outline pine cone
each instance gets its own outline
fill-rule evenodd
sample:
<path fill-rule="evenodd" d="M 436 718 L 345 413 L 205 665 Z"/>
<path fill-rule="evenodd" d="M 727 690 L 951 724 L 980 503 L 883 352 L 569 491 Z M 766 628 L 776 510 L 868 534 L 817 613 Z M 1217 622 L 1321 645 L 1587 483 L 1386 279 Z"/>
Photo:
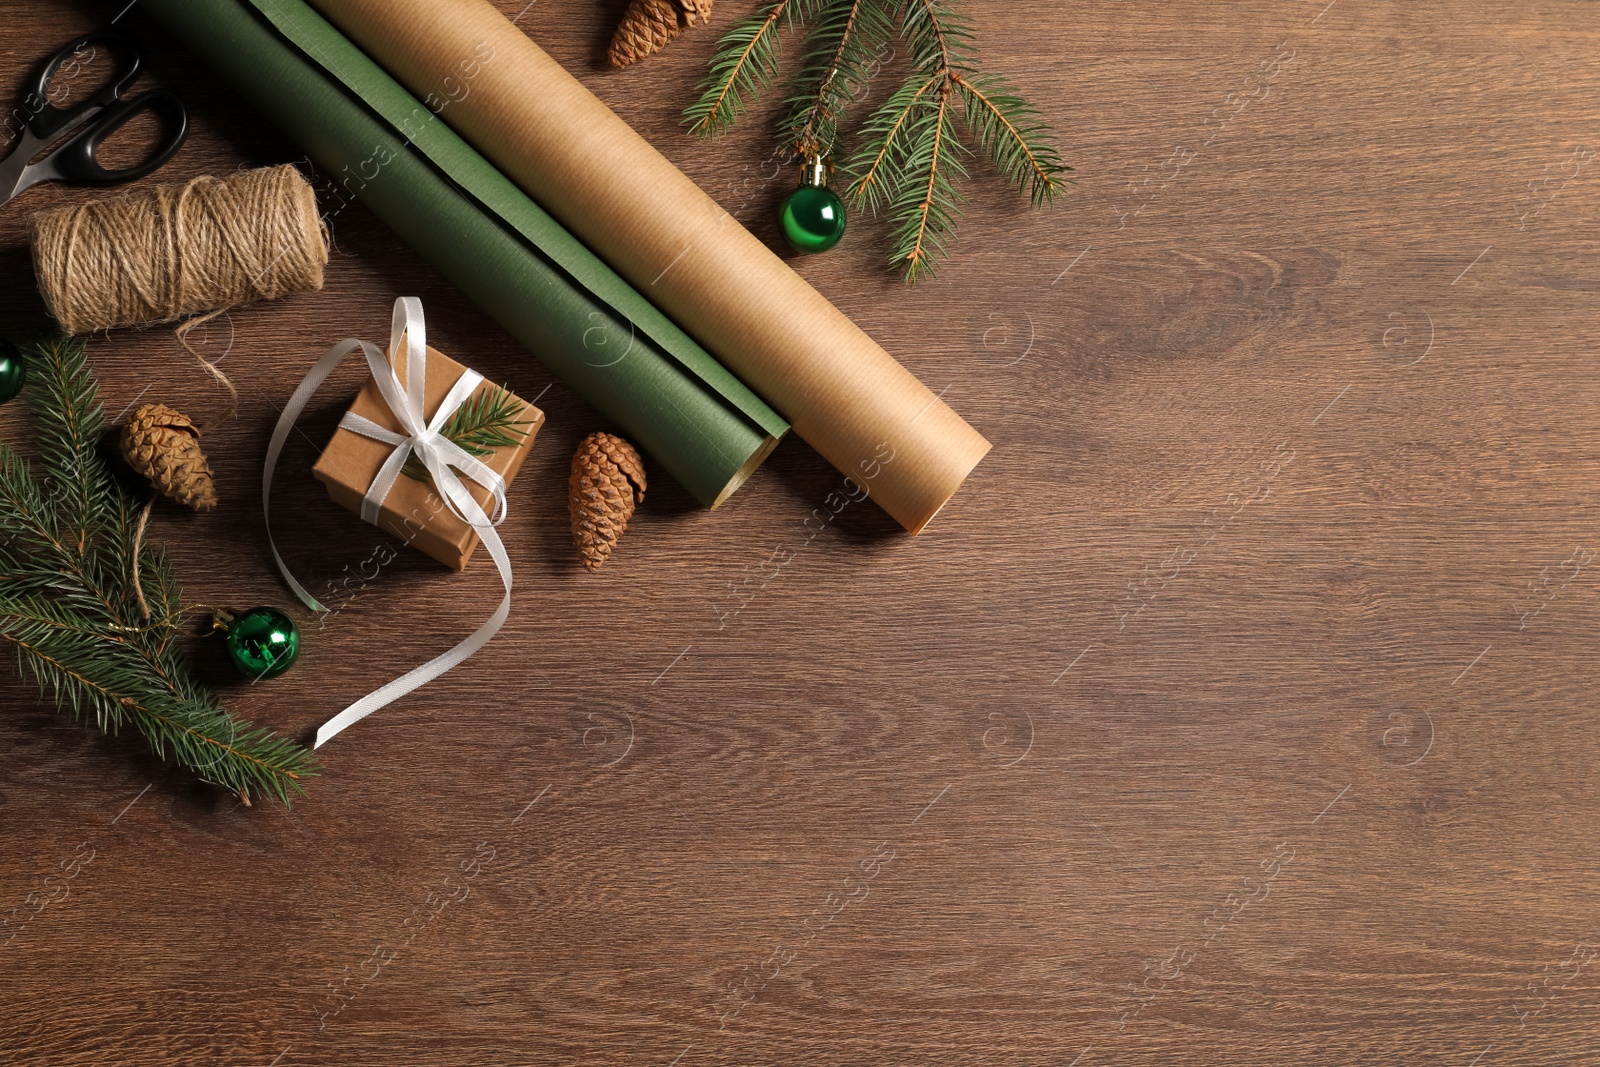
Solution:
<path fill-rule="evenodd" d="M 217 503 L 210 467 L 198 442 L 199 432 L 191 420 L 174 409 L 162 404 L 147 404 L 139 408 L 123 427 L 120 441 L 122 454 L 132 469 L 146 478 L 166 497 L 197 510 L 211 510 Z"/>
<path fill-rule="evenodd" d="M 573 538 L 585 568 L 593 572 L 608 558 L 624 531 L 637 505 L 644 501 L 646 478 L 641 459 L 633 446 L 619 437 L 605 433 L 593 433 L 583 440 L 574 454 L 569 481 L 569 509 Z"/>
<path fill-rule="evenodd" d="M 685 27 L 708 21 L 714 0 L 632 0 L 615 34 L 608 53 L 610 64 L 615 67 L 624 67 L 658 51 L 680 34 Z"/>

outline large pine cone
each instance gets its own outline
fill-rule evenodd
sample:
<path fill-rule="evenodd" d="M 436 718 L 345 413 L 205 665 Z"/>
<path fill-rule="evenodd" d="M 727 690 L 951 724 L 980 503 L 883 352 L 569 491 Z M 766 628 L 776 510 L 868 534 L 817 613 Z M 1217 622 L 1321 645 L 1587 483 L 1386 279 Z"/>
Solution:
<path fill-rule="evenodd" d="M 646 478 L 642 462 L 636 450 L 622 438 L 606 433 L 593 433 L 582 441 L 573 457 L 569 482 L 569 509 L 573 539 L 586 569 L 594 571 L 608 558 L 624 531 L 637 505 L 644 501 Z"/>
<path fill-rule="evenodd" d="M 198 441 L 199 431 L 191 420 L 174 409 L 162 404 L 147 404 L 137 409 L 123 428 L 120 441 L 122 454 L 132 469 L 148 479 L 162 494 L 179 503 L 201 511 L 213 509 L 217 503 L 211 470 Z"/>
<path fill-rule="evenodd" d="M 658 51 L 682 32 L 685 27 L 708 21 L 713 0 L 632 0 L 611 42 L 608 57 L 612 67 L 624 67 Z"/>

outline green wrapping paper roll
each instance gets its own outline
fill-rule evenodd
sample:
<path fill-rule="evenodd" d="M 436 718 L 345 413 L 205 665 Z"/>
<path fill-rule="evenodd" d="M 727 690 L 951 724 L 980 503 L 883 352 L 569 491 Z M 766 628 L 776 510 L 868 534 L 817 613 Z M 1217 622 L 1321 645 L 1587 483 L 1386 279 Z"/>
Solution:
<path fill-rule="evenodd" d="M 245 98 L 304 147 L 312 160 L 429 261 L 704 504 L 714 508 L 745 480 L 788 428 L 782 419 L 311 9 L 297 0 L 261 0 L 262 17 L 244 0 L 145 0 L 138 6 L 203 57 Z"/>

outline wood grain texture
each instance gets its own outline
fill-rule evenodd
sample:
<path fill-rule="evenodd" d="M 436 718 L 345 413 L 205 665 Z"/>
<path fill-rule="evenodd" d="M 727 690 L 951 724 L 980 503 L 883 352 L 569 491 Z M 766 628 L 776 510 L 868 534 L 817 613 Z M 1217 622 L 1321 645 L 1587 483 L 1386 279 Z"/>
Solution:
<path fill-rule="evenodd" d="M 850 505 L 815 536 L 803 523 L 842 479 L 795 439 L 715 515 L 660 478 L 609 566 L 585 575 L 568 544 L 563 485 L 569 452 L 599 419 L 559 383 L 539 399 L 550 419 L 515 487 L 505 535 L 518 574 L 517 609 L 502 636 L 466 666 L 348 732 L 325 750 L 325 774 L 293 810 L 246 809 L 58 716 L 12 679 L 0 683 L 0 915 L 20 908 L 0 952 L 0 1059 L 9 1065 L 881 1064 L 1550 1065 L 1600 1062 L 1600 942 L 1595 893 L 1597 627 L 1597 316 L 1596 11 L 1578 0 L 1279 0 L 1051 3 L 970 4 L 988 62 L 1023 84 L 1059 132 L 1079 182 L 1053 211 L 1032 213 L 993 181 L 980 181 L 944 277 L 909 291 L 882 269 L 883 228 L 860 218 L 840 250 L 796 266 L 996 445 L 926 534 L 907 538 L 869 504 Z M 156 524 L 196 602 L 286 604 L 266 553 L 255 480 L 275 411 L 318 351 L 343 336 L 383 337 L 394 295 L 422 297 L 433 344 L 531 399 L 551 377 L 359 207 L 332 220 L 337 246 L 326 290 L 232 313 L 207 342 L 244 393 L 241 415 L 207 442 L 224 504 L 208 517 L 162 512 Z M 301 667 L 255 688 L 228 682 L 215 647 L 197 651 L 238 712 L 296 734 L 472 630 L 496 601 L 491 569 L 455 574 L 405 553 L 308 631 Z M 500 3 L 503 9 L 766 241 L 790 174 L 764 173 L 774 100 L 714 146 L 687 140 L 676 125 L 714 40 L 695 30 L 635 69 L 602 70 L 603 48 L 624 4 Z M 308 418 L 279 478 L 286 557 L 316 592 L 361 569 L 380 536 L 330 504 L 306 471 L 360 375 L 349 366 Z M 189 58 L 149 38 L 152 79 L 189 101 L 196 131 L 164 179 L 300 158 Z M 205 416 L 221 399 L 164 328 L 94 341 L 111 413 L 145 395 Z M 0 87 L 12 92 L 40 54 L 121 6 L 0 2 Z M 1 326 L 39 321 L 24 241 L 31 212 L 89 194 L 45 186 L 0 211 Z M 8 405 L 0 432 L 24 437 L 27 419 Z M 722 0 L 719 28 L 755 5 Z M 68 895 L 36 908 L 65 870 Z"/>

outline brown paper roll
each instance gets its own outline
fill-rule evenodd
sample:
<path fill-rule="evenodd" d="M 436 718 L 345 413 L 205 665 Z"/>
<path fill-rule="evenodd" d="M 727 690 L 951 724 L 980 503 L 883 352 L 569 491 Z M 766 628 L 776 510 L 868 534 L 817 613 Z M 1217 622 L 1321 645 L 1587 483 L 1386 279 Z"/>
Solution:
<path fill-rule="evenodd" d="M 836 466 L 862 484 L 889 514 L 913 533 L 920 532 L 991 446 L 987 441 L 485 0 L 310 0 L 331 21 L 420 98 L 439 104 L 444 119 L 793 424 L 793 430 Z"/>

